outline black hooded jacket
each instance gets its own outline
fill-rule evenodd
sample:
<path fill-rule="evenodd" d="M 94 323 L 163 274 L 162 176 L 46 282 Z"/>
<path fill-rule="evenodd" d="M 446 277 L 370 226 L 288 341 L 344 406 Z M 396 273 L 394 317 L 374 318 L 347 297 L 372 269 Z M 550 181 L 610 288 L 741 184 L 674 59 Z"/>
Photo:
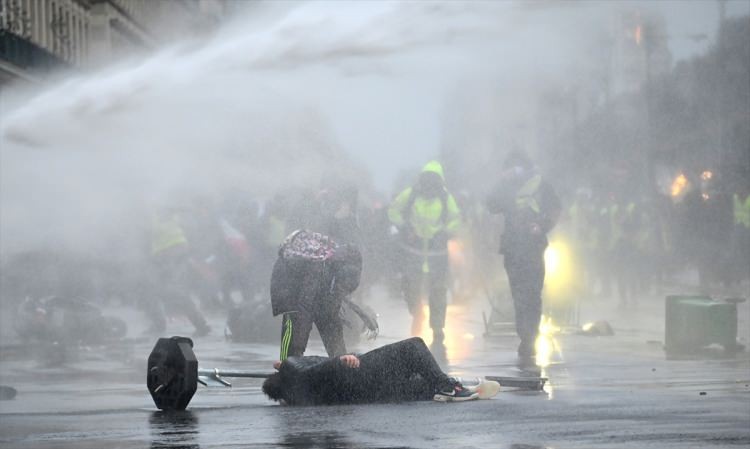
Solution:
<path fill-rule="evenodd" d="M 549 184 L 542 179 L 537 190 L 532 195 L 539 208 L 535 211 L 528 207 L 518 207 L 516 202 L 517 196 L 523 185 L 529 178 L 508 178 L 501 181 L 487 199 L 487 208 L 490 213 L 503 213 L 505 220 L 504 230 L 501 239 L 500 253 L 507 255 L 522 256 L 520 255 L 541 256 L 548 244 L 547 234 L 554 226 L 559 216 L 561 209 L 560 199 Z M 535 234 L 531 232 L 532 224 L 539 225 L 540 232 Z"/>

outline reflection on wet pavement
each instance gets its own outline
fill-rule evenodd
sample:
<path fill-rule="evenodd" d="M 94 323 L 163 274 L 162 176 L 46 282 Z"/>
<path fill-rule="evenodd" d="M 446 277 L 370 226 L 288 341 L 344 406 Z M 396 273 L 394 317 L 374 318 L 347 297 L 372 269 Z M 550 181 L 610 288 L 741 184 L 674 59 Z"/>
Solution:
<path fill-rule="evenodd" d="M 561 328 L 554 323 L 550 317 L 543 315 L 540 321 L 538 338 L 535 343 L 536 357 L 536 365 L 542 368 L 549 367 L 552 363 L 563 360 L 563 357 L 560 343 L 556 335 L 560 333 Z"/>
<path fill-rule="evenodd" d="M 304 432 L 302 433 L 295 433 L 285 434 L 279 442 L 279 446 L 291 448 L 306 448 L 337 449 L 350 448 L 356 446 L 345 438 L 343 434 L 335 432 L 332 433 L 328 432 Z"/>
<path fill-rule="evenodd" d="M 16 386 L 18 393 L 14 400 L 0 401 L 0 447 L 27 449 L 179 448 L 206 449 L 286 447 L 291 448 L 451 448 L 548 449 L 564 447 L 620 447 L 625 443 L 637 448 L 738 446 L 750 442 L 750 434 L 747 428 L 750 356 L 745 352 L 731 359 L 666 360 L 662 346 L 648 343 L 660 339 L 664 329 L 658 315 L 662 305 L 655 303 L 653 325 L 631 330 L 619 327 L 615 336 L 593 338 L 563 331 L 554 335 L 565 356 L 555 350 L 549 364 L 533 374 L 550 378 L 543 392 L 504 389 L 492 400 L 450 405 L 429 402 L 351 406 L 289 408 L 274 405 L 262 395 L 258 379 L 237 379 L 231 389 L 200 388 L 186 413 L 157 413 L 144 383 L 145 360 L 155 341 L 130 341 L 122 347 L 82 349 L 62 367 L 41 367 L 34 358 L 17 351 L 0 363 L 0 384 Z M 430 348 L 449 374 L 460 376 L 523 376 L 516 359 L 517 340 L 514 334 L 472 340 L 452 340 L 448 333 L 444 348 Z M 196 340 L 195 351 L 202 365 L 256 371 L 268 369 L 278 352 L 277 344 L 228 344 L 220 335 Z M 396 302 L 393 314 L 383 321 L 383 332 L 377 341 L 364 341 L 353 351 L 364 351 L 401 339 L 408 330 L 409 317 L 399 313 Z M 453 338 L 464 331 L 481 336 L 483 322 L 467 313 Z M 451 357 L 451 344 L 466 344 L 465 357 Z M 310 354 L 324 353 L 320 340 L 311 340 Z"/>
<path fill-rule="evenodd" d="M 188 410 L 176 412 L 164 412 L 160 411 L 152 413 L 149 417 L 149 422 L 152 436 L 151 449 L 198 449 L 201 447 L 196 443 L 199 433 L 199 421 L 197 415 Z"/>
<path fill-rule="evenodd" d="M 417 336 L 421 337 L 431 349 L 439 364 L 444 367 L 449 364 L 454 364 L 463 362 L 471 355 L 475 337 L 475 332 L 467 326 L 466 318 L 469 311 L 464 305 L 452 304 L 447 305 L 446 320 L 444 331 L 445 338 L 443 342 L 433 341 L 432 331 L 429 326 L 429 306 L 423 303 L 422 323 L 416 327 L 420 329 L 417 333 Z"/>

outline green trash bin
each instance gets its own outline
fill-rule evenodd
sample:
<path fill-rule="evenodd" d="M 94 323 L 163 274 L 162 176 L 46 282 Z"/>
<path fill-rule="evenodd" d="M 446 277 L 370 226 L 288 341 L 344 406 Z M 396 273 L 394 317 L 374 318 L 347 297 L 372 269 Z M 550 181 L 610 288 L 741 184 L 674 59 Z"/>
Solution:
<path fill-rule="evenodd" d="M 683 354 L 700 352 L 702 348 L 712 344 L 721 344 L 727 352 L 734 352 L 736 348 L 737 326 L 737 304 L 723 301 L 717 301 L 705 296 L 671 295 L 666 297 L 665 306 L 665 350 L 670 354 Z"/>

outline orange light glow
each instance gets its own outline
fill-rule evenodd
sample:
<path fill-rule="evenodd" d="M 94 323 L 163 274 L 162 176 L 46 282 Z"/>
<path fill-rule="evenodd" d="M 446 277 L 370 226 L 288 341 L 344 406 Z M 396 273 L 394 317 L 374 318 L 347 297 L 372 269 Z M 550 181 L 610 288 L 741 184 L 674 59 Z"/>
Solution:
<path fill-rule="evenodd" d="M 464 249 L 465 245 L 463 241 L 456 239 L 452 239 L 448 241 L 447 247 L 449 259 L 450 263 L 452 267 L 461 265 L 465 264 L 465 260 Z"/>
<path fill-rule="evenodd" d="M 685 191 L 689 184 L 686 176 L 681 172 L 674 180 L 671 186 L 671 197 L 675 197 L 679 196 Z"/>
<path fill-rule="evenodd" d="M 707 170 L 701 174 L 701 178 L 703 181 L 707 181 L 712 179 L 713 178 L 713 174 L 711 171 Z"/>
<path fill-rule="evenodd" d="M 444 344 L 448 361 L 452 364 L 465 360 L 469 355 L 472 342 L 476 336 L 466 328 L 466 320 L 464 315 L 467 313 L 467 308 L 461 305 L 453 304 L 448 304 L 446 314 L 446 321 L 444 331 L 445 337 Z M 432 331 L 429 326 L 429 306 L 425 304 L 423 307 L 424 320 L 420 331 L 416 335 L 422 338 L 428 346 L 433 343 Z"/>
<path fill-rule="evenodd" d="M 636 44 L 640 46 L 642 41 L 642 27 L 639 25 L 635 27 L 634 33 L 634 37 Z"/>

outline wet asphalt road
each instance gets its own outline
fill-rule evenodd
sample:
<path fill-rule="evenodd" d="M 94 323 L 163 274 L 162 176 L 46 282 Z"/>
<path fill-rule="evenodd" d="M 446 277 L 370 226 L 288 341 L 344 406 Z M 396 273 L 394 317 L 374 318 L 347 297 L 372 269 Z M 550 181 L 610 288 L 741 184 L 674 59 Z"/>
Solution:
<path fill-rule="evenodd" d="M 503 391 L 491 400 L 452 404 L 427 402 L 381 405 L 289 408 L 273 404 L 260 393 L 260 379 L 234 379 L 232 389 L 199 388 L 187 411 L 180 413 L 157 412 L 145 387 L 145 363 L 155 339 L 143 338 L 101 348 L 83 348 L 67 351 L 63 364 L 48 363 L 61 350 L 33 348 L 23 350 L 4 345 L 0 370 L 0 384 L 14 386 L 19 391 L 16 399 L 0 402 L 0 448 L 223 448 L 227 447 L 416 448 L 490 447 L 495 448 L 626 448 L 745 447 L 750 445 L 750 362 L 747 351 L 728 359 L 709 354 L 690 360 L 667 360 L 660 344 L 663 339 L 663 300 L 657 298 L 640 306 L 638 312 L 584 306 L 583 317 L 609 319 L 617 334 L 611 337 L 587 337 L 565 330 L 553 336 L 557 348 L 544 372 L 550 380 L 544 392 Z M 480 302 L 470 312 L 465 308 L 452 308 L 445 355 L 439 355 L 446 370 L 457 375 L 517 375 L 514 353 L 516 341 L 510 328 L 488 339 L 482 336 L 481 310 L 488 308 Z M 222 317 L 213 317 L 214 335 L 195 340 L 195 351 L 203 368 L 216 367 L 268 371 L 277 351 L 276 343 L 242 344 L 226 342 L 221 334 Z M 407 337 L 408 321 L 395 300 L 380 306 L 382 333 L 376 341 L 359 344 L 358 351 Z M 740 339 L 748 343 L 748 304 L 740 305 Z M 170 324 L 170 334 L 190 334 L 188 323 L 177 321 Z M 307 353 L 322 353 L 320 342 L 313 341 Z M 131 326 L 131 335 L 138 335 L 138 323 Z"/>

